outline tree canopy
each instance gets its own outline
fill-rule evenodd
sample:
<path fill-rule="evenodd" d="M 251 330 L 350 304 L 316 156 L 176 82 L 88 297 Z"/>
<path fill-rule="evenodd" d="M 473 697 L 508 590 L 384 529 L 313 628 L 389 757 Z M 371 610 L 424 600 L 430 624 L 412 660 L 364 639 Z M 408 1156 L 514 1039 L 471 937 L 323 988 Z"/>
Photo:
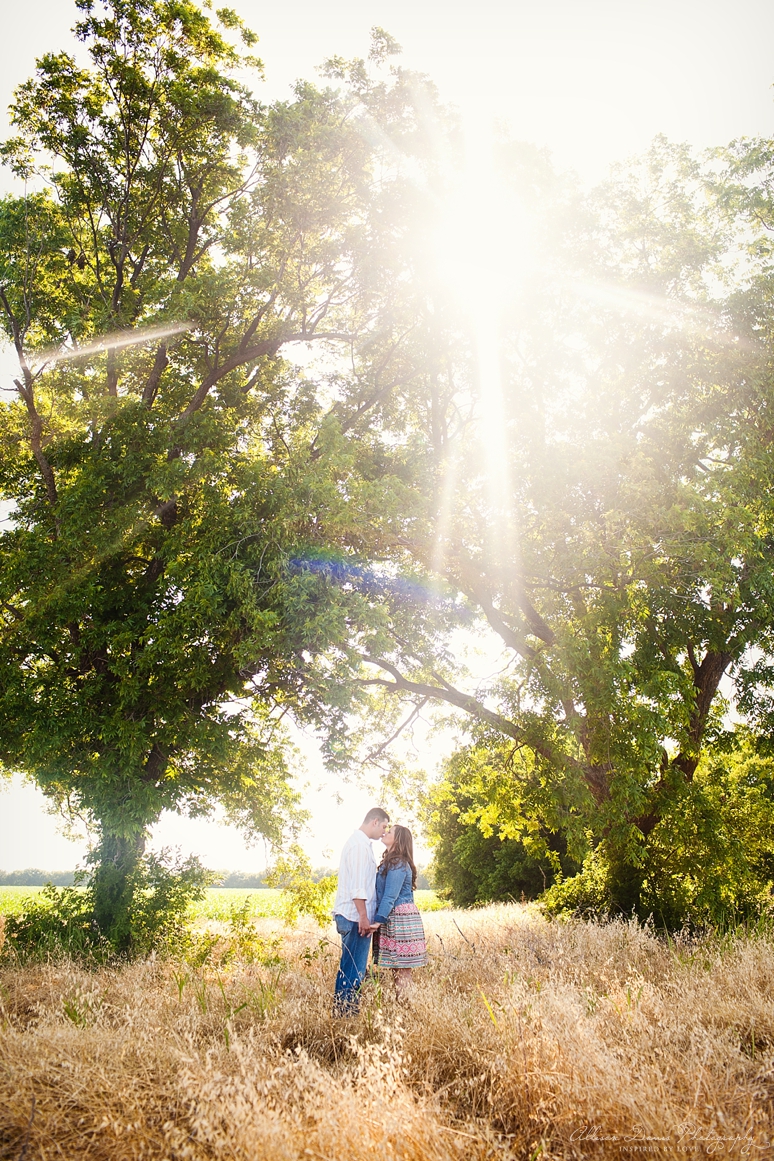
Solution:
<path fill-rule="evenodd" d="M 0 487 L 13 515 L 0 540 L 0 756 L 7 767 L 25 769 L 51 797 L 99 822 L 97 883 L 102 928 L 115 927 L 149 826 L 164 808 L 209 812 L 218 803 L 243 827 L 279 842 L 297 810 L 285 720 L 312 724 L 332 768 L 386 756 L 388 740 L 426 704 L 452 708 L 465 734 L 427 808 L 444 858 L 497 863 L 483 888 L 467 879 L 459 890 L 480 898 L 569 876 L 551 888 L 559 902 L 654 910 L 679 923 L 692 907 L 757 906 L 771 884 L 772 576 L 770 142 L 744 141 L 702 158 L 664 141 L 589 194 L 537 150 L 501 137 L 484 168 L 429 82 L 389 63 L 398 46 L 376 28 L 369 61 L 329 60 L 323 87 L 299 81 L 290 100 L 263 105 L 243 83 L 255 37 L 227 9 L 212 18 L 187 0 L 81 1 L 77 34 L 89 58 L 49 53 L 16 96 L 4 156 L 28 189 L 0 203 L 2 325 L 19 361 L 14 400 L 3 405 Z M 497 639 L 503 657 L 497 676 L 472 689 L 458 658 L 459 633 Z M 691 858 L 705 857 L 723 832 L 712 890 L 689 887 Z M 756 873 L 722 875 L 756 833 Z"/>
<path fill-rule="evenodd" d="M 590 196 L 557 177 L 541 156 L 505 141 L 499 150 L 500 178 L 530 222 L 536 259 L 524 264 L 520 285 L 470 288 L 484 296 L 490 312 L 483 333 L 469 300 L 460 308 L 435 284 L 427 369 L 450 392 L 422 438 L 435 453 L 416 480 L 426 508 L 393 543 L 434 583 L 463 598 L 474 620 L 502 643 L 500 674 L 471 692 L 462 668 L 420 635 L 365 647 L 360 680 L 419 705 L 444 703 L 469 716 L 469 742 L 450 764 L 447 788 L 434 796 L 430 823 L 445 850 L 452 814 L 487 836 L 496 834 L 562 873 L 559 850 L 576 862 L 588 858 L 588 871 L 554 892 L 554 901 L 659 913 L 670 922 L 682 922 L 695 904 L 705 917 L 764 904 L 771 887 L 770 856 L 760 856 L 757 876 L 737 875 L 745 848 L 771 850 L 772 801 L 769 768 L 772 640 L 771 367 L 769 152 L 763 143 L 742 143 L 703 159 L 659 139 L 641 162 L 622 169 Z M 696 857 L 715 866 L 712 890 L 677 889 Z M 756 842 L 741 838 L 739 817 L 756 815 Z M 454 848 L 461 862 L 474 839 L 463 834 Z"/>
<path fill-rule="evenodd" d="M 260 66 L 232 44 L 235 33 L 249 46 L 256 39 L 226 10 L 214 21 L 187 0 L 79 1 L 76 34 L 88 52 L 88 65 L 66 53 L 48 53 L 16 95 L 5 161 L 28 182 L 27 192 L 0 203 L 0 301 L 4 331 L 19 361 L 14 400 L 3 405 L 1 485 L 13 515 L 0 543 L 1 664 L 7 676 L 0 692 L 0 753 L 6 766 L 29 772 L 48 795 L 99 824 L 104 928 L 112 930 L 149 826 L 164 808 L 210 813 L 217 803 L 246 830 L 278 842 L 298 811 L 283 715 L 335 725 L 345 712 L 314 663 L 345 640 L 353 602 L 367 622 L 373 598 L 328 584 L 314 562 L 332 549 L 356 551 L 362 535 L 348 508 L 377 525 L 400 500 L 400 468 L 385 470 L 355 436 L 402 375 L 400 338 L 409 323 L 410 297 L 400 286 L 406 264 L 394 244 L 404 174 L 390 159 L 388 132 L 410 149 L 422 86 L 398 73 L 378 82 L 370 76 L 393 47 L 386 34 L 375 32 L 371 62 L 329 66 L 346 81 L 338 90 L 299 83 L 290 100 L 263 106 L 236 77 Z M 284 353 L 318 344 L 331 352 L 328 382 L 314 383 Z M 352 371 L 344 386 L 337 369 L 343 349 Z"/>

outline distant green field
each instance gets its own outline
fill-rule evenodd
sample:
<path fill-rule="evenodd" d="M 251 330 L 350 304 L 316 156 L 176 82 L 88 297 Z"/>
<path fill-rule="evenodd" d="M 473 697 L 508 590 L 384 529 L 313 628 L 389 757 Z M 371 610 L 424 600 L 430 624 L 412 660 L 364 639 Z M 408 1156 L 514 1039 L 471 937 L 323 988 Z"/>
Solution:
<path fill-rule="evenodd" d="M 211 888 L 206 891 L 204 899 L 193 906 L 193 914 L 196 919 L 215 920 L 227 920 L 234 909 L 242 906 L 249 900 L 248 913 L 251 918 L 268 918 L 280 915 L 282 891 L 277 889 L 259 888 Z"/>
<path fill-rule="evenodd" d="M 195 905 L 194 914 L 197 919 L 227 920 L 234 908 L 243 905 L 246 899 L 250 900 L 249 913 L 252 918 L 266 918 L 280 916 L 282 912 L 282 891 L 276 889 L 260 888 L 212 888 L 207 891 L 205 899 Z M 445 906 L 432 890 L 417 890 L 414 895 L 419 911 L 429 911 L 441 909 Z"/>
<path fill-rule="evenodd" d="M 42 886 L 1 886 L 0 891 L 0 914 L 12 914 L 23 910 L 25 900 L 38 894 L 42 891 Z"/>
<path fill-rule="evenodd" d="M 207 890 L 205 898 L 193 907 L 193 918 L 208 920 L 227 920 L 234 908 L 243 905 L 246 899 L 250 899 L 249 914 L 252 918 L 267 918 L 280 916 L 282 891 L 276 889 L 260 888 L 212 888 Z M 0 886 L 0 914 L 12 914 L 23 910 L 25 900 L 40 894 L 41 886 Z M 429 911 L 441 909 L 444 905 L 432 890 L 417 890 L 414 895 L 419 911 Z"/>

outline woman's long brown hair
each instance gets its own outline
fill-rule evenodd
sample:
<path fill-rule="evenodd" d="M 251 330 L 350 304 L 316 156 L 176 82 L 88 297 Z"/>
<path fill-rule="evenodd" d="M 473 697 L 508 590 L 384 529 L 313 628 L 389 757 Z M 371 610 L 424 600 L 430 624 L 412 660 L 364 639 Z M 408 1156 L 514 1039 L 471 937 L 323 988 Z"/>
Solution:
<path fill-rule="evenodd" d="M 417 871 L 413 858 L 413 838 L 411 832 L 407 827 L 397 825 L 392 828 L 394 839 L 392 846 L 384 851 L 378 870 L 386 874 L 389 869 L 406 863 L 412 870 L 412 890 L 416 889 Z"/>

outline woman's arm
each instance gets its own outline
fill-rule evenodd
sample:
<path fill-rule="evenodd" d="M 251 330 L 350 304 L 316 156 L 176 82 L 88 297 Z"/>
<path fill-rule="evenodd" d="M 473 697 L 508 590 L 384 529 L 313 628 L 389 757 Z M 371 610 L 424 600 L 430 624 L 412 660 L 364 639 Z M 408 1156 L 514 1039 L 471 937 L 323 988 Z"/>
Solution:
<path fill-rule="evenodd" d="M 374 924 L 381 924 L 387 919 L 395 904 L 405 879 L 405 866 L 401 865 L 396 867 L 392 867 L 388 870 L 381 900 L 378 905 L 377 912 L 374 920 Z"/>

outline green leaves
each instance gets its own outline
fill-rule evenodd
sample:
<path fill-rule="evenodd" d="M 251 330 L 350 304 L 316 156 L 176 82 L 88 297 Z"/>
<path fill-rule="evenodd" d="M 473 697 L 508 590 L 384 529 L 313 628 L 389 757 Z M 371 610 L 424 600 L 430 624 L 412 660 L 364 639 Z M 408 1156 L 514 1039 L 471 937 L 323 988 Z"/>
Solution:
<path fill-rule="evenodd" d="M 266 107 L 255 101 L 236 75 L 245 63 L 231 37 L 255 40 L 230 9 L 211 17 L 186 0 L 111 0 L 106 6 L 78 0 L 85 66 L 66 53 L 47 54 L 16 94 L 5 161 L 48 190 L 0 204 L 1 318 L 19 359 L 18 399 L 3 408 L 0 489 L 15 513 L 0 542 L 0 756 L 10 766 L 28 771 L 54 801 L 98 821 L 103 858 L 95 878 L 100 923 L 108 930 L 133 889 L 129 878 L 149 827 L 164 808 L 207 814 L 219 806 L 248 833 L 279 846 L 302 820 L 289 775 L 296 762 L 281 720 L 288 712 L 341 740 L 362 687 L 350 682 L 364 638 L 384 641 L 391 600 L 404 627 L 412 615 L 405 594 L 363 582 L 370 554 L 418 509 L 407 448 L 396 463 L 384 451 L 381 430 L 413 409 L 409 397 L 394 403 L 395 387 L 409 384 L 415 362 L 403 348 L 415 308 L 404 255 L 391 250 L 398 226 L 383 214 L 397 177 L 379 164 L 387 133 L 421 96 L 400 77 L 342 92 L 300 84 L 291 100 Z M 290 360 L 296 344 L 324 347 L 327 363 L 308 375 Z M 307 565 L 323 557 L 343 562 L 346 584 Z"/>
<path fill-rule="evenodd" d="M 724 176 L 664 141 L 592 196 L 583 195 L 532 150 L 504 141 L 492 165 L 508 205 L 534 217 L 529 232 L 541 256 L 518 273 L 475 249 L 497 235 L 461 221 L 458 232 L 480 284 L 466 287 L 466 301 L 488 304 L 491 320 L 460 305 L 437 265 L 438 215 L 461 170 L 459 143 L 429 84 L 395 66 L 378 71 L 397 46 L 377 28 L 369 60 L 328 62 L 339 91 L 300 82 L 290 100 L 263 107 L 240 82 L 241 48 L 253 39 L 230 9 L 211 17 L 185 0 L 112 0 L 106 7 L 79 0 L 87 67 L 65 53 L 47 55 L 17 95 L 7 161 L 50 190 L 0 204 L 2 324 L 19 357 L 18 400 L 3 407 L 0 489 L 15 513 L 0 546 L 0 760 L 31 772 L 53 797 L 100 818 L 111 834 L 140 836 L 164 807 L 206 812 L 218 802 L 249 831 L 279 842 L 299 821 L 283 714 L 320 732 L 332 767 L 376 752 L 351 716 L 359 710 L 391 734 L 400 721 L 396 695 L 454 706 L 472 721 L 470 825 L 523 846 L 531 859 L 604 847 L 642 883 L 649 839 L 672 809 L 672 787 L 691 785 L 707 752 L 724 738 L 722 680 L 735 680 L 739 709 L 766 730 L 774 591 L 771 579 L 770 253 L 754 220 L 768 192 L 766 147 L 734 147 Z M 506 655 L 501 671 L 477 691 L 463 688 L 454 632 L 476 620 L 499 637 Z M 733 267 L 742 246 L 749 255 L 744 278 Z M 489 214 L 490 195 L 469 213 Z"/>
<path fill-rule="evenodd" d="M 659 894 L 646 877 L 661 832 L 680 809 L 702 812 L 692 788 L 709 754 L 726 741 L 730 708 L 769 733 L 771 625 L 771 392 L 766 314 L 770 273 L 756 248 L 742 269 L 737 260 L 750 230 L 752 202 L 728 191 L 740 174 L 738 154 L 721 180 L 714 159 L 705 163 L 659 139 L 642 163 L 620 170 L 606 187 L 587 198 L 546 179 L 545 164 L 505 146 L 499 158 L 515 193 L 527 188 L 542 243 L 540 265 L 527 276 L 527 290 L 493 306 L 491 323 L 476 347 L 469 322 L 433 287 L 433 347 L 423 334 L 425 382 L 450 377 L 455 389 L 445 398 L 436 387 L 433 410 L 416 406 L 407 423 L 428 458 L 412 461 L 421 502 L 399 543 L 419 566 L 438 573 L 503 643 L 500 670 L 472 693 L 460 668 L 448 654 L 439 665 L 424 623 L 402 638 L 394 623 L 361 678 L 395 694 L 457 707 L 468 714 L 472 745 L 459 752 L 471 769 L 460 782 L 469 801 L 459 841 L 519 841 L 532 830 L 554 836 L 579 859 L 587 846 L 604 865 L 609 906 L 647 908 Z M 766 150 L 753 149 L 744 182 L 767 189 Z"/>

